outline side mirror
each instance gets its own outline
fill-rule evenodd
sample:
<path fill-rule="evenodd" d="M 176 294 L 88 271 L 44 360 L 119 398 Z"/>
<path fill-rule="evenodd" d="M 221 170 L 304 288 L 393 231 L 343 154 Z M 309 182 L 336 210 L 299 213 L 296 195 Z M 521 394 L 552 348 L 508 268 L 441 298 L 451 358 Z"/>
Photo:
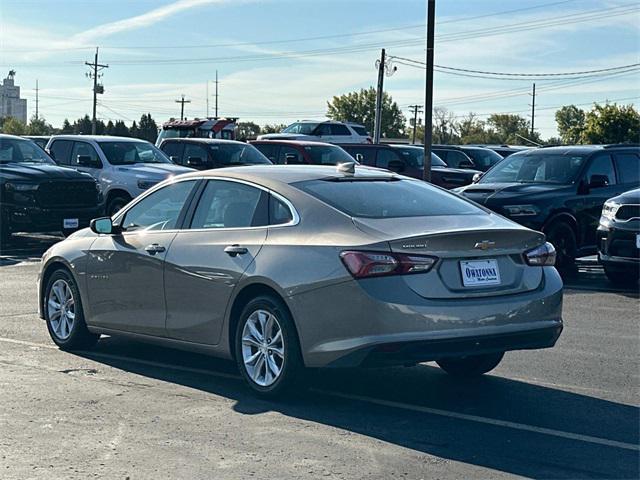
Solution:
<path fill-rule="evenodd" d="M 605 187 L 609 185 L 609 179 L 607 175 L 601 175 L 595 174 L 597 175 L 592 175 L 589 180 L 589 185 L 588 183 L 589 188 L 600 188 Z"/>
<path fill-rule="evenodd" d="M 472 161 L 468 160 L 463 160 L 458 164 L 458 168 L 465 169 L 475 168 L 475 164 Z"/>
<path fill-rule="evenodd" d="M 94 233 L 107 235 L 120 233 L 120 227 L 114 226 L 110 217 L 99 217 L 101 218 L 92 219 L 90 223 L 90 228 Z"/>
<path fill-rule="evenodd" d="M 187 160 L 187 165 L 193 167 L 199 167 L 203 165 L 203 159 L 200 157 L 193 157 L 189 156 Z"/>
<path fill-rule="evenodd" d="M 91 156 L 87 155 L 78 155 L 77 158 L 77 164 L 81 166 L 93 168 L 99 168 L 102 166 L 101 165 L 100 161 L 96 159 L 94 160 Z"/>
<path fill-rule="evenodd" d="M 482 174 L 481 173 L 477 173 L 473 175 L 472 179 L 472 183 L 478 183 L 482 176 Z"/>
<path fill-rule="evenodd" d="M 405 166 L 403 162 L 399 160 L 392 160 L 388 162 L 388 170 L 392 171 L 393 172 L 400 173 L 404 171 L 405 170 Z"/>
<path fill-rule="evenodd" d="M 356 153 L 355 156 L 355 160 L 360 163 L 363 163 L 364 159 L 364 158 L 363 154 L 360 153 Z"/>

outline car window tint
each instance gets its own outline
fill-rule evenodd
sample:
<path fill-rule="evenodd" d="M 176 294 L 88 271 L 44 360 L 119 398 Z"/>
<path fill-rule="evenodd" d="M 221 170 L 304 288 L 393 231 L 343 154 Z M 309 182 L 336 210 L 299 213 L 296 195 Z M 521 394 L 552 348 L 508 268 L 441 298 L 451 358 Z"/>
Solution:
<path fill-rule="evenodd" d="M 319 165 L 335 165 L 340 163 L 353 162 L 353 158 L 344 150 L 337 146 L 319 144 L 315 146 L 305 146 L 304 149 L 310 160 L 309 163 Z"/>
<path fill-rule="evenodd" d="M 279 225 L 283 224 L 288 223 L 293 220 L 293 216 L 291 211 L 287 205 L 275 196 L 271 195 L 269 197 L 269 225 Z"/>
<path fill-rule="evenodd" d="M 455 150 L 451 150 L 447 152 L 447 156 L 446 163 L 450 166 L 454 168 L 458 168 L 462 162 L 469 162 L 469 160 L 465 154 L 461 152 Z"/>
<path fill-rule="evenodd" d="M 575 181 L 587 157 L 579 155 L 569 155 L 558 153 L 549 153 L 544 148 L 530 153 L 517 153 L 508 157 L 497 164 L 482 177 L 479 183 L 541 183 L 568 184 Z"/>
<path fill-rule="evenodd" d="M 268 221 L 267 203 L 268 194 L 262 190 L 242 183 L 220 180 L 212 180 L 207 182 L 195 212 L 191 225 L 191 229 L 210 228 L 237 228 L 266 225 Z"/>
<path fill-rule="evenodd" d="M 75 166 L 79 166 L 78 157 L 81 156 L 85 156 L 89 157 L 93 161 L 101 162 L 95 149 L 92 145 L 85 142 L 79 142 L 75 141 L 73 146 L 70 165 Z"/>
<path fill-rule="evenodd" d="M 274 144 L 266 144 L 254 144 L 255 147 L 265 156 L 273 163 L 278 163 L 278 157 L 277 155 L 279 146 Z"/>
<path fill-rule="evenodd" d="M 610 155 L 598 155 L 593 160 L 588 168 L 585 178 L 588 183 L 593 175 L 601 175 L 607 177 L 609 185 L 613 185 L 616 184 L 616 177 L 612 159 Z"/>
<path fill-rule="evenodd" d="M 620 183 L 628 184 L 631 183 L 636 184 L 640 183 L 640 156 L 635 153 L 617 153 L 615 156 L 616 164 Z"/>
<path fill-rule="evenodd" d="M 57 163 L 63 165 L 69 165 L 70 163 L 71 153 L 73 142 L 69 140 L 54 140 L 51 145 L 50 150 L 51 155 L 56 162 Z"/>
<path fill-rule="evenodd" d="M 352 124 L 351 128 L 360 136 L 369 136 L 369 134 L 366 129 L 365 127 L 359 126 L 353 126 Z"/>
<path fill-rule="evenodd" d="M 180 142 L 166 142 L 162 144 L 161 149 L 171 160 L 178 164 L 183 164 L 184 162 L 181 154 L 183 149 L 183 144 Z"/>
<path fill-rule="evenodd" d="M 208 162 L 208 158 L 207 151 L 202 146 L 194 144 L 186 143 L 183 157 L 185 164 L 191 158 L 198 158 L 204 163 Z"/>
<path fill-rule="evenodd" d="M 300 164 L 305 163 L 301 153 L 295 148 L 287 146 L 281 146 L 279 157 L 278 164 Z"/>
<path fill-rule="evenodd" d="M 401 161 L 404 165 L 404 160 L 399 157 L 395 152 L 390 149 L 383 148 L 378 150 L 377 157 L 376 166 L 380 168 L 388 169 L 389 163 L 391 161 Z"/>
<path fill-rule="evenodd" d="M 351 134 L 349 130 L 345 125 L 337 124 L 332 124 L 331 123 L 330 128 L 331 135 L 344 136 L 350 136 Z"/>
<path fill-rule="evenodd" d="M 484 211 L 469 202 L 455 195 L 445 192 L 422 181 L 416 180 L 392 179 L 394 180 L 366 180 L 338 181 L 316 180 L 297 182 L 294 186 L 345 213 L 350 216 L 369 218 L 386 218 L 451 215 L 480 214 Z"/>
<path fill-rule="evenodd" d="M 314 135 L 327 136 L 332 134 L 331 131 L 331 126 L 328 124 L 320 124 L 316 129 L 314 132 Z"/>
<path fill-rule="evenodd" d="M 133 207 L 127 211 L 121 224 L 126 231 L 147 230 L 147 231 L 168 230 L 176 228 L 180 213 L 184 206 L 185 202 L 196 182 L 195 180 L 189 180 L 170 184 L 152 193 L 139 202 Z"/>
<path fill-rule="evenodd" d="M 365 165 L 371 166 L 375 166 L 375 148 L 354 147 L 348 146 L 341 147 L 348 152 L 353 158 L 357 160 L 361 163 Z"/>

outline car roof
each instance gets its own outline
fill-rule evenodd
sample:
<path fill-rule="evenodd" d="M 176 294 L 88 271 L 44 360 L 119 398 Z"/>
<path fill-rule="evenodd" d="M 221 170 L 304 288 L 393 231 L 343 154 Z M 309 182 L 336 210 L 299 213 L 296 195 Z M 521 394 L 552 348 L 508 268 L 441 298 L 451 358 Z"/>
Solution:
<path fill-rule="evenodd" d="M 297 140 L 275 139 L 267 139 L 263 140 L 256 140 L 248 142 L 251 144 L 280 144 L 298 146 L 336 146 L 336 144 L 329 143 L 305 140 Z"/>
<path fill-rule="evenodd" d="M 129 137 L 125 137 L 102 135 L 90 135 L 68 134 L 62 134 L 60 135 L 53 135 L 51 138 L 52 140 L 57 139 L 80 140 L 105 141 L 135 142 L 143 142 L 148 143 L 147 141 L 142 139 Z"/>
<path fill-rule="evenodd" d="M 210 144 L 235 144 L 246 145 L 248 143 L 234 140 L 223 139 L 201 138 L 168 138 L 163 140 L 162 144 L 169 142 L 193 143 Z"/>
<path fill-rule="evenodd" d="M 0 133 L 0 138 L 5 138 L 19 140 L 27 141 L 31 139 L 20 136 L 8 134 Z"/>

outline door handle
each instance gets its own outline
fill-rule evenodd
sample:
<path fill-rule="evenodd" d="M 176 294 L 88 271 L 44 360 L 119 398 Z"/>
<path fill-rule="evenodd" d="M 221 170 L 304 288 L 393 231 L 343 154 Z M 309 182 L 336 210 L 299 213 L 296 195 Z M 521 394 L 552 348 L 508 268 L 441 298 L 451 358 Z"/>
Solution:
<path fill-rule="evenodd" d="M 155 255 L 157 253 L 161 253 L 166 251 L 165 247 L 154 243 L 155 244 L 151 244 L 146 247 L 145 246 L 145 251 L 151 255 Z"/>
<path fill-rule="evenodd" d="M 244 247 L 242 247 L 236 244 L 225 247 L 224 252 L 228 254 L 229 256 L 234 257 L 235 257 L 240 254 L 241 255 L 248 253 L 248 249 Z"/>

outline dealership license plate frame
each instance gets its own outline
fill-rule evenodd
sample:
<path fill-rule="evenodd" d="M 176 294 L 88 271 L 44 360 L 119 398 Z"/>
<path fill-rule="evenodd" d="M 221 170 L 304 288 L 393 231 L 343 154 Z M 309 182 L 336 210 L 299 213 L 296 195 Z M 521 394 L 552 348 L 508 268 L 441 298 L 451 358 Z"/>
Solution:
<path fill-rule="evenodd" d="M 496 259 L 477 259 L 475 260 L 462 260 L 459 262 L 463 286 L 466 287 L 471 287 L 496 286 L 501 284 L 501 277 L 498 263 Z M 491 269 L 495 270 L 495 275 L 486 275 L 487 271 Z M 481 275 L 475 276 L 471 275 L 470 269 Z"/>
<path fill-rule="evenodd" d="M 64 218 L 63 221 L 63 229 L 77 229 L 79 226 L 79 219 L 77 218 Z"/>

